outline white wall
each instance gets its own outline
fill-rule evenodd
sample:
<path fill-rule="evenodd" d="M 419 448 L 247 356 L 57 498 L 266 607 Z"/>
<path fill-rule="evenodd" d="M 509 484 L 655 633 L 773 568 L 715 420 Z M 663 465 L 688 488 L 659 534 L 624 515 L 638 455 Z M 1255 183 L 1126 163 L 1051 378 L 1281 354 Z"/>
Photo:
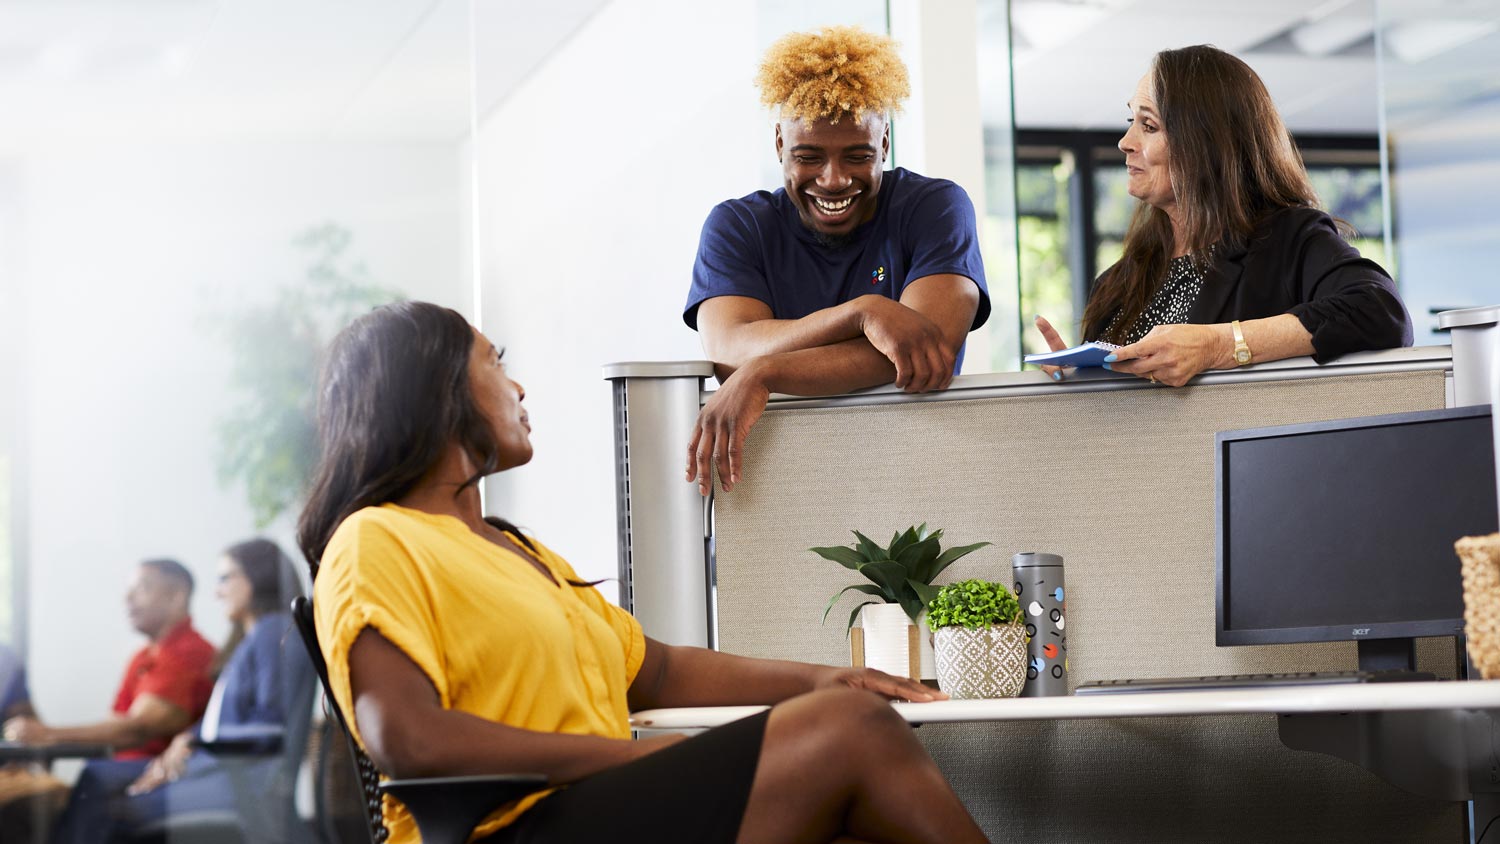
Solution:
<path fill-rule="evenodd" d="M 609 388 L 601 367 L 611 361 L 702 358 L 697 336 L 680 319 L 702 222 L 714 203 L 761 188 L 762 159 L 774 157 L 769 127 L 752 82 L 759 51 L 754 0 L 707 4 L 688 0 L 615 0 L 596 15 L 484 123 L 479 138 L 484 329 L 495 342 L 506 346 L 511 373 L 526 387 L 536 455 L 531 464 L 490 481 L 488 509 L 516 521 L 567 557 L 586 579 L 617 574 Z"/>
<path fill-rule="evenodd" d="M 309 226 L 334 221 L 355 233 L 350 254 L 364 261 L 375 280 L 467 311 L 469 292 L 462 243 L 465 198 L 457 150 L 450 144 L 247 143 L 56 148 L 18 160 L 23 250 L 18 283 L 27 293 L 21 402 L 29 540 L 22 548 L 30 570 L 29 654 L 32 691 L 43 716 L 53 724 L 95 720 L 106 714 L 126 661 L 144 640 L 130 629 L 123 608 L 123 587 L 137 560 L 170 555 L 189 565 L 199 583 L 193 607 L 201 632 L 221 643 L 227 628 L 213 595 L 218 551 L 255 531 L 241 492 L 217 483 L 218 421 L 232 405 L 226 384 L 230 354 L 210 316 L 266 299 L 274 288 L 304 280 L 308 261 L 291 240 Z M 288 517 L 270 531 L 295 559 Z"/>

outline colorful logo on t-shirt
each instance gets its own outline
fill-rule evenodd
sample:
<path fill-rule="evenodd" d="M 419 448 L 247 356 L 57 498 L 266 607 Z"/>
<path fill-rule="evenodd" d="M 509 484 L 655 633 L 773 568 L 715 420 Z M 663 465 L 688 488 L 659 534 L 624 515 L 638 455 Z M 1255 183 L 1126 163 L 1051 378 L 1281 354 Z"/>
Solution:
<path fill-rule="evenodd" d="M 886 269 L 882 266 L 872 272 L 870 285 L 876 285 L 885 281 L 886 275 Z"/>

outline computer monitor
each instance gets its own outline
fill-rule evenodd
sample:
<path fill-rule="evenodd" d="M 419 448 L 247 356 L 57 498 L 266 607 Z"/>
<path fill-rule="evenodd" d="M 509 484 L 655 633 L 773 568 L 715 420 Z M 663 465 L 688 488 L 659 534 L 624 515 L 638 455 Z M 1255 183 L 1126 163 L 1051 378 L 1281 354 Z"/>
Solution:
<path fill-rule="evenodd" d="M 1240 645 L 1353 640 L 1358 643 L 1361 670 L 1413 669 L 1415 637 L 1461 635 L 1463 610 L 1460 564 L 1452 546 L 1459 537 L 1497 531 L 1496 469 L 1489 406 L 1446 409 L 1225 432 L 1216 436 L 1217 524 L 1217 645 Z"/>

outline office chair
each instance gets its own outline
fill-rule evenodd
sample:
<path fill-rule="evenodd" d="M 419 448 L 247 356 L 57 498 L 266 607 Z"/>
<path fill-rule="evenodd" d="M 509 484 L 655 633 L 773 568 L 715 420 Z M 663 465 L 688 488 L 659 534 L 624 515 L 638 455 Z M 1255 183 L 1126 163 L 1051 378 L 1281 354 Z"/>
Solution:
<path fill-rule="evenodd" d="M 236 808 L 175 812 L 136 831 L 131 840 L 140 844 L 165 841 L 175 844 L 311 844 L 313 836 L 298 816 L 295 806 L 295 787 L 309 738 L 315 685 L 311 664 L 305 664 L 287 676 L 289 694 L 286 724 L 280 726 L 262 725 L 218 728 L 215 739 L 196 741 L 195 746 L 215 756 L 228 776 Z M 258 782 L 252 785 L 246 768 L 274 759 L 279 760 L 266 791 Z"/>
<path fill-rule="evenodd" d="M 292 614 L 325 692 L 325 705 L 343 731 L 355 762 L 363 793 L 363 804 L 372 844 L 384 844 L 389 834 L 383 820 L 382 795 L 388 794 L 403 803 L 412 816 L 419 830 L 423 844 L 464 844 L 475 826 L 496 807 L 546 787 L 547 779 L 539 774 L 525 774 L 388 780 L 381 783 L 378 769 L 356 742 L 345 718 L 338 706 L 329 682 L 327 667 L 317 640 L 312 604 L 309 598 L 299 597 L 292 602 Z"/>

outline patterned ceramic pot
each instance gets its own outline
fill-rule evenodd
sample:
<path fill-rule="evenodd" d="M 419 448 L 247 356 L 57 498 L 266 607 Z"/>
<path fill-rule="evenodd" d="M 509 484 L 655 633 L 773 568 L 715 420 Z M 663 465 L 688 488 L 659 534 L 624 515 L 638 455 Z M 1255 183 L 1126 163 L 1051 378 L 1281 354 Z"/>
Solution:
<path fill-rule="evenodd" d="M 1027 654 L 1024 628 L 1018 624 L 990 626 L 974 630 L 958 626 L 939 629 L 934 635 L 937 676 L 940 689 L 954 699 L 977 699 L 1015 697 L 1021 692 L 1026 679 Z"/>

